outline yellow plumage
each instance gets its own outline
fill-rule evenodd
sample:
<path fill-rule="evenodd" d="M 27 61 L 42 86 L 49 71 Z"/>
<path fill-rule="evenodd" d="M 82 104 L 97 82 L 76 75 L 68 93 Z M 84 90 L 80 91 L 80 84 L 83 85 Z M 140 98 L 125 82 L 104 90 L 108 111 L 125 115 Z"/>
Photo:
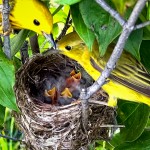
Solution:
<path fill-rule="evenodd" d="M 148 74 L 142 65 L 134 58 L 128 53 L 124 51 L 121 57 L 117 63 L 115 69 L 111 74 L 109 78 L 109 82 L 103 86 L 103 89 L 109 94 L 109 98 L 108 105 L 111 106 L 115 106 L 117 101 L 115 100 L 120 99 L 121 99 L 142 103 L 146 103 L 144 104 L 150 105 L 150 74 Z M 89 51 L 87 47 L 84 43 L 75 32 L 74 32 L 67 35 L 61 40 L 59 41 L 57 45 L 61 52 L 62 53 L 71 58 L 77 61 L 87 71 L 94 80 L 97 80 L 105 66 L 113 49 L 113 46 L 110 46 L 107 51 L 104 57 L 102 58 L 100 57 L 97 43 L 95 41 L 92 52 Z"/>
<path fill-rule="evenodd" d="M 11 9 L 9 17 L 12 28 L 17 29 L 28 29 L 36 32 L 39 34 L 43 34 L 43 32 L 47 34 L 50 34 L 52 30 L 53 23 L 53 19 L 51 14 L 48 9 L 43 3 L 38 0 L 10 0 Z M 2 0 L 0 0 L 0 4 L 2 4 Z M 1 16 L 0 16 L 1 19 L 3 17 Z"/>

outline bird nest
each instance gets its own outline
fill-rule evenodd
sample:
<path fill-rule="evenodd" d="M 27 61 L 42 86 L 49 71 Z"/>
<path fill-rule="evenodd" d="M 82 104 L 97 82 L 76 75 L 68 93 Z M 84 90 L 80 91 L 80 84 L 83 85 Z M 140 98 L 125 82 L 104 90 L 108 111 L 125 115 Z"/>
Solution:
<path fill-rule="evenodd" d="M 61 54 L 57 53 L 52 53 L 48 55 L 39 55 L 34 56 L 25 63 L 16 74 L 16 83 L 14 88 L 16 95 L 17 103 L 21 113 L 15 114 L 16 121 L 18 125 L 24 134 L 24 140 L 26 144 L 28 149 L 32 150 L 46 150 L 61 149 L 66 150 L 73 149 L 71 150 L 79 149 L 84 147 L 86 148 L 92 141 L 100 139 L 108 139 L 109 137 L 108 133 L 110 129 L 106 128 L 100 128 L 100 125 L 105 124 L 112 124 L 114 120 L 114 109 L 104 106 L 97 105 L 91 104 L 89 108 L 89 119 L 88 124 L 87 133 L 84 132 L 81 121 L 82 115 L 81 117 L 82 112 L 81 101 L 79 100 L 79 96 L 81 88 L 87 87 L 93 83 L 93 81 L 91 78 L 78 63 Z M 106 100 L 107 96 L 105 97 L 101 95 L 101 92 L 97 92 L 99 93 L 94 94 L 92 98 L 98 100 Z"/>

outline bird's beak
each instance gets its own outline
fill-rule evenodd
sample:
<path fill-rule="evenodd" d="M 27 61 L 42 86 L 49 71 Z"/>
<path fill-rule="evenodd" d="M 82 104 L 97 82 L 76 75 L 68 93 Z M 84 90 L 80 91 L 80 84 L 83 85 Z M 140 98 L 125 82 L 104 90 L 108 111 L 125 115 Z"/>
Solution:
<path fill-rule="evenodd" d="M 47 34 L 43 32 L 43 34 L 47 40 L 51 43 L 53 48 L 56 49 L 56 44 L 53 38 L 53 35 L 51 34 Z"/>

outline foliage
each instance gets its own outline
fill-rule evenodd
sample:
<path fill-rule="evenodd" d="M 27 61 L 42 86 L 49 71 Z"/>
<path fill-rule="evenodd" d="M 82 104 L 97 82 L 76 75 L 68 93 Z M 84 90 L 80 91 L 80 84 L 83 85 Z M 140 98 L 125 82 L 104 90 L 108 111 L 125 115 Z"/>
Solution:
<path fill-rule="evenodd" d="M 86 44 L 91 50 L 94 40 L 96 39 L 100 45 L 99 50 L 102 57 L 107 50 L 108 45 L 113 42 L 116 43 L 117 39 L 120 34 L 122 29 L 118 22 L 99 6 L 95 1 L 91 0 L 55 0 L 57 4 L 51 1 L 50 9 L 54 14 L 54 23 L 53 32 L 55 39 L 59 35 L 65 23 L 69 9 L 69 4 L 70 6 L 73 23 L 73 26 L 68 29 L 68 32 L 72 31 L 73 27 Z M 119 133 L 115 134 L 112 139 L 108 142 L 102 141 L 97 141 L 97 145 L 96 150 L 100 150 L 111 149 L 120 150 L 124 149 L 128 150 L 133 149 L 150 149 L 150 132 L 146 128 L 150 121 L 149 118 L 149 107 L 143 104 L 136 104 L 138 103 L 120 101 L 118 104 L 117 115 L 117 122 L 122 125 L 125 125 L 125 128 L 120 129 Z M 18 111 L 16 104 L 15 97 L 13 90 L 13 86 L 15 81 L 15 72 L 21 64 L 19 51 L 21 47 L 25 40 L 29 40 L 29 37 L 35 34 L 30 32 L 31 31 L 23 30 L 14 36 L 11 36 L 11 48 L 12 52 L 13 60 L 8 60 L 2 51 L 0 51 L 0 106 L 0 122 L 1 130 L 7 123 L 7 129 L 10 133 L 2 131 L 3 134 L 6 134 L 14 137 L 17 131 L 14 126 L 13 118 L 10 117 L 10 113 L 5 113 L 6 107 Z M 146 69 L 150 72 L 150 43 L 150 27 L 148 26 L 141 29 L 137 30 L 132 33 L 129 38 L 125 46 L 125 50 L 129 52 L 139 61 L 144 65 Z M 107 0 L 108 4 L 113 8 L 117 10 L 122 16 L 128 18 L 126 14 L 130 14 L 133 7 L 137 0 L 113 0 L 109 1 Z M 150 18 L 150 12 L 149 1 L 139 17 L 138 23 L 144 22 Z M 13 149 L 19 142 L 13 143 L 12 144 L 12 140 L 8 145 L 8 140 L 0 138 L 0 149 Z M 41 53 L 44 51 L 50 46 L 41 35 L 38 38 Z M 29 52 L 31 55 L 31 47 L 29 47 Z M 59 5 L 64 5 L 58 10 Z M 45 0 L 48 7 L 49 5 L 48 1 Z M 8 148 L 11 142 L 12 148 Z M 91 145 L 91 149 L 95 149 L 93 145 Z M 7 119 L 12 123 L 8 124 Z"/>
<path fill-rule="evenodd" d="M 11 138 L 11 137 L 15 139 L 16 139 L 16 141 L 9 139 L 1 137 L 0 138 L 0 149 L 3 150 L 14 150 L 18 149 L 23 150 L 20 146 L 20 141 L 19 143 L 18 139 L 22 138 L 22 133 L 16 129 L 14 119 L 14 117 L 11 117 L 11 111 L 8 109 L 4 109 L 6 108 L 0 105 L 0 107 L 1 113 L 3 109 L 3 118 L 0 123 L 0 135 L 7 136 Z M 3 122 L 3 126 L 2 123 Z"/>
<path fill-rule="evenodd" d="M 18 111 L 18 109 L 15 102 L 15 96 L 13 90 L 13 86 L 15 81 L 15 77 L 14 75 L 15 71 L 14 66 L 12 61 L 7 59 L 3 52 L 1 50 L 0 55 L 0 73 L 1 77 L 0 84 L 0 93 L 1 97 L 0 100 L 0 104 L 6 107 L 10 107 L 8 108 Z"/>
<path fill-rule="evenodd" d="M 112 0 L 112 1 L 114 4 L 118 12 L 123 15 L 127 8 L 133 6 L 136 2 L 138 0 Z"/>

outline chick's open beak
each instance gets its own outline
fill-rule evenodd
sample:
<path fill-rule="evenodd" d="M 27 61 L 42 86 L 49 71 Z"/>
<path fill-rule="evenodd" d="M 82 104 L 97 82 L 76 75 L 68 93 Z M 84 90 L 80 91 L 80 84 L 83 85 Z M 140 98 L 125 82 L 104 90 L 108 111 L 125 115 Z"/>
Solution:
<path fill-rule="evenodd" d="M 66 87 L 62 93 L 61 91 L 61 96 L 65 98 L 72 98 L 72 95 L 69 89 L 67 88 Z"/>
<path fill-rule="evenodd" d="M 43 32 L 43 34 L 47 40 L 51 43 L 53 48 L 56 49 L 56 44 L 53 38 L 53 35 L 51 34 L 47 34 Z"/>

